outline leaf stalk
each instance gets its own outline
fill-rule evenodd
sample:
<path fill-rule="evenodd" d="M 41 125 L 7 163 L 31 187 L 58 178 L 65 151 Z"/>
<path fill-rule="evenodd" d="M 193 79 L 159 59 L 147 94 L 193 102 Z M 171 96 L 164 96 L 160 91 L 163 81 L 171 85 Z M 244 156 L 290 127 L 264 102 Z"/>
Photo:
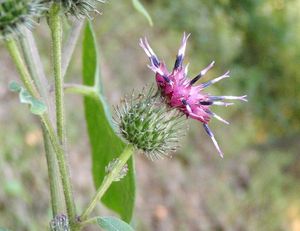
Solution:
<path fill-rule="evenodd" d="M 80 217 L 80 221 L 82 222 L 86 222 L 86 220 L 102 197 L 108 189 L 113 182 L 114 180 L 119 174 L 121 170 L 132 155 L 133 153 L 134 147 L 130 144 L 126 146 L 121 154 L 118 158 L 119 160 L 115 166 L 105 177 L 102 183 L 98 189 L 96 193 L 92 199 L 89 204 Z"/>

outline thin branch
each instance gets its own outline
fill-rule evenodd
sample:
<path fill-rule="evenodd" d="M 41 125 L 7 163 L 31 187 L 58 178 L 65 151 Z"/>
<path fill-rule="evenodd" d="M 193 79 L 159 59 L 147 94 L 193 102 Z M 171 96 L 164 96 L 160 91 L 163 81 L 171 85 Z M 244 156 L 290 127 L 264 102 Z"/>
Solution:
<path fill-rule="evenodd" d="M 56 153 L 61 175 L 62 184 L 65 196 L 67 211 L 71 224 L 71 230 L 75 230 L 75 226 L 76 212 L 75 204 L 70 180 L 69 171 L 69 167 L 66 162 L 65 157 L 64 149 L 61 147 L 65 147 L 65 128 L 64 107 L 64 103 L 63 78 L 61 70 L 62 50 L 62 29 L 60 9 L 60 4 L 54 3 L 51 8 L 49 14 L 49 26 L 51 31 L 52 43 L 53 65 L 55 84 L 56 115 L 57 129 L 58 141 L 54 131 L 50 125 L 50 121 L 43 116 L 41 117 L 42 121 L 47 129 L 53 148 Z"/>
<path fill-rule="evenodd" d="M 66 136 L 65 131 L 65 122 L 64 103 L 63 80 L 61 69 L 62 51 L 62 27 L 60 11 L 60 4 L 53 4 L 49 12 L 49 26 L 51 31 L 52 45 L 52 65 L 54 74 L 55 86 L 55 94 L 56 116 L 56 122 L 57 128 L 56 126 L 58 136 L 61 144 L 65 147 Z"/>
<path fill-rule="evenodd" d="M 60 187 L 60 177 L 57 164 L 56 158 L 54 154 L 53 153 L 53 149 L 52 149 L 50 140 L 46 129 L 44 125 L 42 125 L 43 136 L 44 140 L 44 145 L 45 151 L 48 170 L 48 172 L 50 191 L 51 198 L 52 212 L 53 218 L 58 214 L 63 212 L 63 200 L 60 193 L 61 192 Z"/>
<path fill-rule="evenodd" d="M 95 87 L 87 86 L 79 84 L 67 83 L 66 84 L 65 82 L 64 87 L 66 93 L 71 93 L 80 94 L 84 96 L 95 97 L 97 97 L 97 93 Z"/>
<path fill-rule="evenodd" d="M 20 75 L 20 77 L 24 85 L 31 95 L 32 95 L 37 98 L 40 98 L 40 95 L 29 73 L 27 69 L 27 67 L 22 58 L 22 56 L 20 52 L 16 42 L 13 40 L 11 39 L 6 41 L 6 45 L 9 52 L 17 68 Z"/>
<path fill-rule="evenodd" d="M 116 177 L 117 176 L 118 176 L 121 170 L 132 155 L 134 150 L 133 146 L 132 145 L 128 145 L 123 151 L 119 157 L 118 160 L 119 160 L 112 170 L 104 177 L 103 181 L 92 199 L 87 207 L 79 218 L 81 222 L 85 222 L 88 218 L 88 217 L 95 207 L 99 202 L 102 197 L 111 185 Z"/>
<path fill-rule="evenodd" d="M 48 171 L 49 183 L 51 199 L 52 211 L 53 217 L 62 212 L 63 212 L 64 208 L 63 198 L 60 196 L 61 191 L 60 176 L 58 169 L 56 158 L 51 147 L 49 137 L 44 126 L 42 125 L 43 136 L 44 140 L 44 146 L 46 157 Z M 29 37 L 34 38 L 30 32 L 19 38 L 22 51 L 23 52 L 24 60 L 27 66 L 29 72 L 33 79 L 33 80 L 37 87 L 39 92 L 41 93 L 44 100 L 48 99 L 47 95 L 47 91 L 41 83 L 38 73 L 38 69 L 43 71 L 43 67 L 36 67 L 39 58 L 38 53 L 33 55 L 33 48 L 35 45 L 34 40 L 29 41 Z"/>
<path fill-rule="evenodd" d="M 20 42 L 24 55 L 25 61 L 28 67 L 29 71 L 37 86 L 40 93 L 43 98 L 43 100 L 47 105 L 49 109 L 49 114 L 50 120 L 54 122 L 54 111 L 55 105 L 54 105 L 52 100 L 51 99 L 51 94 L 49 94 L 49 92 L 50 86 L 44 70 L 44 68 L 35 40 L 31 31 L 27 29 L 25 30 L 24 31 L 24 35 L 20 38 Z M 26 52 L 23 51 L 28 51 Z"/>
<path fill-rule="evenodd" d="M 76 210 L 73 195 L 69 172 L 69 167 L 66 162 L 65 157 L 65 152 L 61 145 L 57 136 L 55 132 L 50 121 L 47 113 L 43 113 L 45 114 L 40 115 L 41 122 L 47 131 L 51 143 L 56 156 L 61 178 L 66 204 L 68 215 L 71 220 L 71 224 L 75 228 L 70 230 L 76 230 Z M 39 94 L 33 82 L 25 64 L 20 53 L 17 45 L 14 40 L 7 40 L 6 43 L 9 52 L 17 68 L 22 81 L 24 85 L 31 95 L 39 99 Z"/>
<path fill-rule="evenodd" d="M 84 20 L 76 20 L 70 32 L 67 40 L 64 46 L 62 53 L 62 76 L 64 77 L 67 71 L 69 65 L 76 46 L 82 28 L 84 23 Z"/>

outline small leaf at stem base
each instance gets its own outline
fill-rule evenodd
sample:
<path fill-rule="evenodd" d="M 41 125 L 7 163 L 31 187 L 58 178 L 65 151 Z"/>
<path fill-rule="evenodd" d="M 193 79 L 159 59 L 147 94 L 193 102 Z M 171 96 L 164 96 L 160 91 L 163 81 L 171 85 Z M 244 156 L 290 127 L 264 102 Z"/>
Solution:
<path fill-rule="evenodd" d="M 30 105 L 30 110 L 33 114 L 38 115 L 42 115 L 47 109 L 46 105 L 41 101 L 33 97 L 24 87 L 19 84 L 15 82 L 11 82 L 9 86 L 9 89 L 14 92 L 18 92 L 19 94 L 19 98 L 21 103 L 28 104 Z"/>

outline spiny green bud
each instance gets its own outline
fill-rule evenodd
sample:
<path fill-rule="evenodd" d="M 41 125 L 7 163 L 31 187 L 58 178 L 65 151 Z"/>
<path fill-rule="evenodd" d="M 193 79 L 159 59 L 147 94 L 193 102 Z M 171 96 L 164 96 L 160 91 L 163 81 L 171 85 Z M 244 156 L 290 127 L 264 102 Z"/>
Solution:
<path fill-rule="evenodd" d="M 154 88 L 150 88 L 147 94 L 140 93 L 136 95 L 133 93 L 129 99 L 124 99 L 120 107 L 116 108 L 117 117 L 115 120 L 119 128 L 119 131 L 122 137 L 138 149 L 143 151 L 149 159 L 157 159 L 170 154 L 177 149 L 180 137 L 184 134 L 184 123 L 185 119 L 175 110 L 170 110 L 161 100 L 160 96 L 154 92 Z"/>
<path fill-rule="evenodd" d="M 105 3 L 105 1 L 103 0 L 53 0 L 55 1 L 51 0 L 48 2 L 56 2 L 61 4 L 66 15 L 72 15 L 78 18 L 82 18 L 86 17 L 91 18 L 90 15 L 92 13 L 99 13 L 99 12 L 96 7 L 98 3 Z"/>
<path fill-rule="evenodd" d="M 126 176 L 126 175 L 128 171 L 128 166 L 126 163 L 122 168 L 118 175 L 114 178 L 114 181 L 119 181 Z M 120 160 L 117 158 L 115 159 L 110 162 L 109 163 L 105 168 L 106 175 L 107 174 L 109 174 L 115 167 L 119 162 Z"/>
<path fill-rule="evenodd" d="M 0 37 L 7 39 L 13 36 L 21 35 L 24 28 L 32 29 L 35 24 L 36 24 L 35 19 L 41 17 L 46 10 L 46 5 L 37 0 L 31 0 L 33 1 L 25 0 L 5 0 L 7 1 L 0 0 Z"/>

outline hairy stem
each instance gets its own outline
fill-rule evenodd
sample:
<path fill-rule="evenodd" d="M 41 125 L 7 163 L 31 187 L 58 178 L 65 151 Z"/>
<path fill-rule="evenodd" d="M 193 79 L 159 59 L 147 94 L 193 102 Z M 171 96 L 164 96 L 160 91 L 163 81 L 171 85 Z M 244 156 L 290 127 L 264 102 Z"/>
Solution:
<path fill-rule="evenodd" d="M 57 162 L 51 146 L 51 143 L 46 129 L 44 125 L 42 125 L 43 136 L 44 140 L 44 145 L 48 170 L 49 182 L 51 199 L 52 211 L 53 218 L 57 215 L 63 212 L 62 205 L 63 207 L 62 199 L 60 195 L 60 187 L 59 189 L 60 184 L 59 180 L 60 176 L 58 175 L 57 166 Z"/>
<path fill-rule="evenodd" d="M 27 90 L 34 96 L 38 98 L 39 96 L 39 94 L 32 79 L 29 73 L 20 53 L 17 45 L 15 41 L 15 40 L 10 39 L 12 40 L 7 40 L 6 43 L 7 48 L 15 64 L 20 75 L 22 81 Z"/>
<path fill-rule="evenodd" d="M 23 51 L 25 61 L 28 67 L 29 72 L 35 83 L 44 101 L 47 105 L 49 109 L 49 113 L 51 118 L 54 118 L 54 115 L 52 115 L 55 110 L 52 110 L 53 107 L 49 93 L 49 86 L 50 86 L 47 79 L 39 53 L 35 40 L 32 33 L 29 29 L 25 29 L 23 34 L 19 39 L 22 51 Z"/>
<path fill-rule="evenodd" d="M 80 35 L 80 33 L 84 23 L 84 22 L 83 18 L 82 20 L 76 20 L 70 32 L 67 40 L 64 46 L 62 53 L 62 76 L 64 77 L 66 73 L 76 46 L 77 41 Z"/>
<path fill-rule="evenodd" d="M 58 165 L 60 173 L 66 204 L 68 216 L 71 221 L 71 225 L 75 224 L 76 216 L 75 204 L 74 202 L 71 185 L 68 166 L 66 163 L 65 158 L 64 150 L 60 144 L 60 142 L 55 132 L 49 119 L 48 114 L 44 113 L 44 114 L 40 116 L 43 125 L 44 125 L 47 132 L 54 151 L 56 155 Z M 20 75 L 22 81 L 27 90 L 35 97 L 38 98 L 39 94 L 37 91 L 20 53 L 16 44 L 14 40 L 7 40 L 6 44 Z"/>
<path fill-rule="evenodd" d="M 52 145 L 53 149 L 56 154 L 56 156 L 60 172 L 64 195 L 65 197 L 68 216 L 71 222 L 71 224 L 75 224 L 76 216 L 76 210 L 74 201 L 73 197 L 72 188 L 70 180 L 69 171 L 68 166 L 65 160 L 65 157 L 64 150 L 61 146 L 49 119 L 46 114 L 40 116 L 43 124 L 45 127 L 49 136 L 50 141 Z"/>
<path fill-rule="evenodd" d="M 65 133 L 64 103 L 64 99 L 63 80 L 61 62 L 62 64 L 62 26 L 61 19 L 60 4 L 54 2 L 49 13 L 49 26 L 51 31 L 52 43 L 53 66 L 55 82 L 55 91 L 56 113 L 56 118 L 58 141 L 51 126 L 49 126 L 50 122 L 47 118 L 41 118 L 46 127 L 49 134 L 50 138 L 53 148 L 57 154 L 57 158 L 59 166 L 61 173 L 61 177 L 63 189 L 65 197 L 68 216 L 71 224 L 71 230 L 76 230 L 75 222 L 76 216 L 76 210 L 72 190 L 70 179 L 68 166 L 65 160 L 64 150 L 66 138 Z"/>
<path fill-rule="evenodd" d="M 128 160 L 131 156 L 133 152 L 133 147 L 132 145 L 128 145 L 123 151 L 121 155 L 118 158 L 119 160 L 115 166 L 105 177 L 102 183 L 98 189 L 96 193 L 89 204 L 80 217 L 80 222 L 85 222 L 90 214 L 93 210 L 102 197 L 108 189 L 114 180 L 118 175 Z"/>
<path fill-rule="evenodd" d="M 99 219 L 99 217 L 94 217 L 87 219 L 79 224 L 81 225 L 79 226 L 83 227 L 90 224 L 96 224 L 97 223 L 97 219 Z"/>
<path fill-rule="evenodd" d="M 55 92 L 56 112 L 56 116 L 57 132 L 59 139 L 60 143 L 64 146 L 65 142 L 65 127 L 64 108 L 64 104 L 63 100 L 64 96 L 63 89 L 63 81 L 61 65 L 62 55 L 62 28 L 60 10 L 60 6 L 58 3 L 54 3 L 50 9 L 49 18 L 49 24 L 51 32 L 52 42 L 53 69 L 54 73 L 55 85 Z"/>
<path fill-rule="evenodd" d="M 44 93 L 39 90 L 42 90 L 40 80 L 39 80 L 37 72 L 34 64 L 33 63 L 33 59 L 30 50 L 28 42 L 26 36 L 20 36 L 19 40 L 20 42 L 21 48 L 23 52 L 24 59 L 27 66 L 29 72 L 33 80 L 39 91 L 39 93 L 40 91 L 42 96 L 43 94 Z"/>
<path fill-rule="evenodd" d="M 48 172 L 50 190 L 52 210 L 53 217 L 60 213 L 64 210 L 63 204 L 63 200 L 60 195 L 61 185 L 59 181 L 60 177 L 57 164 L 57 161 L 50 144 L 49 136 L 44 125 L 42 125 L 43 136 L 44 140 L 44 145 L 46 157 Z M 20 40 L 21 48 L 23 52 L 24 58 L 30 74 L 32 77 L 39 91 L 44 99 L 48 98 L 47 97 L 45 88 L 43 88 L 41 82 L 39 81 L 38 70 L 35 63 L 36 61 L 32 49 L 29 44 L 27 36 L 23 36 L 18 40 Z"/>
<path fill-rule="evenodd" d="M 68 93 L 74 93 L 79 94 L 85 96 L 93 97 L 97 97 L 97 93 L 95 87 L 92 87 L 79 84 L 72 84 L 68 83 L 70 84 L 64 84 L 64 88 L 67 94 Z"/>

